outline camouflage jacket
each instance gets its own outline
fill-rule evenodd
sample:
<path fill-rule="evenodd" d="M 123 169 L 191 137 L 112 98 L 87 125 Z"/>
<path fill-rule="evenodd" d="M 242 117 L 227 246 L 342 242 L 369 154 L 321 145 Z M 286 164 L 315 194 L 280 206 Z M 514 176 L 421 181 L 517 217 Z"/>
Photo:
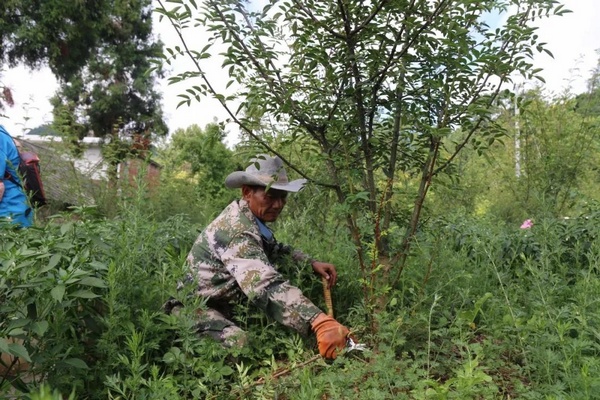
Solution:
<path fill-rule="evenodd" d="M 291 285 L 275 267 L 276 258 L 283 254 L 288 254 L 299 261 L 309 258 L 305 254 L 278 243 L 274 239 L 268 243 L 261 235 L 256 220 L 245 200 L 236 200 L 226 207 L 220 215 L 206 227 L 196 240 L 187 258 L 190 271 L 190 279 L 197 285 L 196 294 L 204 297 L 211 301 L 231 303 L 237 302 L 245 296 L 277 321 L 304 334 L 308 333 L 311 321 L 321 310 L 305 297 L 299 289 Z"/>

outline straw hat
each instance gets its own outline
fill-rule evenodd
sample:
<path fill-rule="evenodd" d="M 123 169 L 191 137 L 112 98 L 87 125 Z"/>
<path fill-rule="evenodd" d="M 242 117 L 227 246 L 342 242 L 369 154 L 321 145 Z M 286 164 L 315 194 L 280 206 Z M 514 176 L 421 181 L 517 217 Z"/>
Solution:
<path fill-rule="evenodd" d="M 260 154 L 251 160 L 251 164 L 247 167 L 245 171 L 237 171 L 229 174 L 225 180 L 225 186 L 228 188 L 239 188 L 243 185 L 253 185 L 262 186 L 289 192 L 297 192 L 303 188 L 307 181 L 306 179 L 299 179 L 289 182 L 282 160 L 278 156 L 272 157 L 265 154 Z"/>

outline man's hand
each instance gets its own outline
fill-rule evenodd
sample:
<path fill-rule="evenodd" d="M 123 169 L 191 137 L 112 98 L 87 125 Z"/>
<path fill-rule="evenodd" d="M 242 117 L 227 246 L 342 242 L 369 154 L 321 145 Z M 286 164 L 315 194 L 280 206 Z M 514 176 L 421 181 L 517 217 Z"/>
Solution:
<path fill-rule="evenodd" d="M 331 359 L 335 359 L 339 351 L 345 347 L 349 331 L 346 327 L 342 325 L 333 318 L 323 313 L 320 313 L 311 324 L 312 328 L 316 335 L 319 352 L 324 358 Z"/>
<path fill-rule="evenodd" d="M 317 261 L 313 261 L 311 264 L 313 269 L 315 273 L 327 279 L 328 283 L 327 287 L 330 288 L 335 285 L 337 278 L 337 273 L 334 265 L 333 264 Z"/>

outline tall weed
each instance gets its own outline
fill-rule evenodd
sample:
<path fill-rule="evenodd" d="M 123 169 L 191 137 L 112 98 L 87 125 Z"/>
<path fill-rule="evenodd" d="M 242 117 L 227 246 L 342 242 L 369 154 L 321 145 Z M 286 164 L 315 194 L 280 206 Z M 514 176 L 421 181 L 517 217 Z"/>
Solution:
<path fill-rule="evenodd" d="M 338 267 L 339 279 L 333 290 L 334 313 L 372 351 L 343 355 L 332 363 L 311 360 L 315 353 L 314 337 L 303 338 L 271 321 L 251 304 L 239 305 L 237 323 L 249 333 L 249 345 L 242 349 L 227 349 L 195 334 L 193 312 L 202 302 L 185 309 L 179 316 L 162 314 L 161 304 L 176 291 L 176 285 L 184 273 L 185 257 L 199 229 L 180 216 L 158 221 L 143 206 L 145 201 L 133 199 L 122 206 L 117 218 L 105 219 L 86 209 L 54 219 L 44 227 L 21 230 L 0 230 L 0 297 L 0 350 L 31 361 L 32 374 L 0 377 L 0 392 L 52 395 L 45 383 L 56 391 L 87 399 L 286 398 L 369 399 L 562 398 L 593 399 L 600 388 L 600 315 L 598 305 L 600 245 L 596 232 L 600 215 L 592 210 L 583 217 L 572 219 L 540 219 L 528 230 L 490 220 L 459 217 L 428 221 L 418 233 L 409 262 L 397 286 L 390 290 L 377 316 L 364 302 L 350 244 L 342 224 L 329 218 L 317 226 L 310 210 L 295 209 L 292 218 L 279 220 L 276 229 L 277 238 Z M 306 264 L 285 270 L 289 279 L 323 308 L 322 284 Z M 7 337 L 24 340 L 20 346 L 8 346 Z M 368 318 L 374 318 L 379 330 L 371 332 Z"/>

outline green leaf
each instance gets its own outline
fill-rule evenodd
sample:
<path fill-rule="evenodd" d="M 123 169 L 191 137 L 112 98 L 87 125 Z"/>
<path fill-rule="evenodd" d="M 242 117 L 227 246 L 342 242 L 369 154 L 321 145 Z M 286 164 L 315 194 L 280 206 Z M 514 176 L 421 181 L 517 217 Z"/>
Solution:
<path fill-rule="evenodd" d="M 6 340 L 6 339 L 0 337 L 0 353 L 8 353 L 9 351 L 9 349 L 8 344 L 9 344 Z"/>
<path fill-rule="evenodd" d="M 71 366 L 75 367 L 79 369 L 89 369 L 88 365 L 82 360 L 78 358 L 70 358 L 62 361 L 64 363 Z"/>
<path fill-rule="evenodd" d="M 104 280 L 94 277 L 87 277 L 82 279 L 79 283 L 80 285 L 91 286 L 100 288 L 104 288 L 107 286 Z"/>
<path fill-rule="evenodd" d="M 64 296 L 65 290 L 66 289 L 64 285 L 58 285 L 51 290 L 51 294 L 52 298 L 56 300 L 57 302 L 61 302 L 62 301 Z"/>
<path fill-rule="evenodd" d="M 88 290 L 79 290 L 70 294 L 70 297 L 86 298 L 88 299 L 100 297 L 100 296 Z"/>
<path fill-rule="evenodd" d="M 7 330 L 9 330 L 17 328 L 21 328 L 27 325 L 31 322 L 31 320 L 27 318 L 20 318 L 11 320 L 10 321 L 7 327 Z"/>
<path fill-rule="evenodd" d="M 169 352 L 167 352 L 163 357 L 163 362 L 167 363 L 165 364 L 170 364 L 174 363 L 177 359 L 173 353 Z"/>
<path fill-rule="evenodd" d="M 69 222 L 62 225 L 61 226 L 60 231 L 62 235 L 64 235 L 70 231 L 74 230 L 73 229 L 73 222 Z"/>
<path fill-rule="evenodd" d="M 48 270 L 54 268 L 60 261 L 62 257 L 62 254 L 58 253 L 51 255 L 48 265 L 43 269 Z"/>
<path fill-rule="evenodd" d="M 8 332 L 8 336 L 15 336 L 26 335 L 27 333 L 24 329 L 20 328 L 16 328 L 14 329 L 13 329 Z"/>
<path fill-rule="evenodd" d="M 89 266 L 96 270 L 102 270 L 104 271 L 108 269 L 106 264 L 96 261 L 94 261 L 89 263 Z"/>
<path fill-rule="evenodd" d="M 74 246 L 75 248 L 74 244 L 67 242 L 64 242 L 60 243 L 56 243 L 54 246 L 61 249 L 68 250 L 72 249 Z"/>
<path fill-rule="evenodd" d="M 8 353 L 9 353 L 15 356 L 23 359 L 29 362 L 31 362 L 31 360 L 29 354 L 27 350 L 23 345 L 16 343 L 9 343 L 8 346 Z"/>
<path fill-rule="evenodd" d="M 226 365 L 227 366 L 224 366 L 220 369 L 221 375 L 226 376 L 228 376 L 234 373 L 233 369 L 231 367 Z"/>
<path fill-rule="evenodd" d="M 47 330 L 50 324 L 46 321 L 37 321 L 33 323 L 30 330 L 40 337 L 44 335 L 44 334 Z"/>

